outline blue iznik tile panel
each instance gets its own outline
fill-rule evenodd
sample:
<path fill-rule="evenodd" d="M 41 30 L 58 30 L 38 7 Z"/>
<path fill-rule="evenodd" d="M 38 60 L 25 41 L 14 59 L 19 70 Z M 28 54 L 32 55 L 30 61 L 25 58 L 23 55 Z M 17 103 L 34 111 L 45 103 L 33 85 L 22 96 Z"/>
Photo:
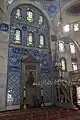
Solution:
<path fill-rule="evenodd" d="M 52 102 L 52 84 L 51 71 L 52 73 L 51 57 L 50 52 L 48 52 L 44 50 L 35 50 L 26 48 L 22 48 L 18 47 L 9 46 L 8 64 L 8 84 L 7 105 L 19 105 L 20 103 L 20 89 L 21 73 L 21 58 L 25 55 L 27 58 L 30 54 L 31 55 L 36 58 L 36 59 L 40 61 L 40 83 L 42 87 L 43 85 L 44 91 L 44 98 L 45 102 Z"/>
<path fill-rule="evenodd" d="M 42 0 L 42 2 L 44 8 L 50 16 L 50 17 L 54 18 L 57 12 L 60 11 L 60 6 L 62 8 L 66 3 L 72 1 L 70 0 L 56 0 L 50 1 Z M 39 0 L 35 0 L 38 1 L 39 1 Z M 40 1 L 40 2 L 41 2 L 41 1 Z"/>

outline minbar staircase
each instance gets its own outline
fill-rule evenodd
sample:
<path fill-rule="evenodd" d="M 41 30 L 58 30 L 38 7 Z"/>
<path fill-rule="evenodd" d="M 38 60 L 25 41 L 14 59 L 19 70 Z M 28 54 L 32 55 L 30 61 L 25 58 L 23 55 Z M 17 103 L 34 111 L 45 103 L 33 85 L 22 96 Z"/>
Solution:
<path fill-rule="evenodd" d="M 61 88 L 63 92 L 66 99 L 68 99 L 69 102 L 71 102 L 71 95 L 70 91 L 71 93 L 70 89 L 71 90 L 69 85 L 67 83 L 61 82 L 60 86 L 61 84 Z"/>

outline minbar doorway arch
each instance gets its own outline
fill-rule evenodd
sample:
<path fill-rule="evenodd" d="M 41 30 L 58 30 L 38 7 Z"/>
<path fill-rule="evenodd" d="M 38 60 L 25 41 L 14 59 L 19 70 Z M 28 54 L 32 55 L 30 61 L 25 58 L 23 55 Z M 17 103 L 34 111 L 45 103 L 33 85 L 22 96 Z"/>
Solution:
<path fill-rule="evenodd" d="M 26 58 L 23 58 L 21 62 L 22 62 L 22 71 L 21 75 L 22 73 L 21 88 L 21 107 L 25 107 L 23 108 L 30 107 L 38 107 L 39 102 L 38 104 L 37 101 L 40 102 L 40 65 L 39 61 L 34 58 L 33 56 L 30 56 Z"/>

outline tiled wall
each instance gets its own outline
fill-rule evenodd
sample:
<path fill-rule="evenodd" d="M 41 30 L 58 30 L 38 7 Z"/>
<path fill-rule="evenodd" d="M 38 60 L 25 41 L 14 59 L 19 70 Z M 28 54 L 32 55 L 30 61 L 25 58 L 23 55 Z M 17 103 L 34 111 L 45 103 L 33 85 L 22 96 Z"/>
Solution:
<path fill-rule="evenodd" d="M 20 103 L 20 89 L 21 73 L 21 58 L 25 55 L 27 58 L 30 54 L 31 55 L 40 61 L 40 83 L 43 85 L 44 89 L 44 98 L 45 102 L 52 102 L 52 81 L 51 74 L 52 70 L 51 66 L 52 68 L 51 61 L 51 56 L 49 52 L 42 50 L 37 50 L 29 49 L 28 51 L 27 47 L 25 50 L 25 48 L 21 48 L 17 47 L 9 46 L 9 56 L 8 60 L 9 58 L 8 63 L 8 91 L 11 91 L 12 98 L 12 102 L 10 104 L 10 100 L 9 103 L 7 100 L 7 105 L 19 105 Z"/>

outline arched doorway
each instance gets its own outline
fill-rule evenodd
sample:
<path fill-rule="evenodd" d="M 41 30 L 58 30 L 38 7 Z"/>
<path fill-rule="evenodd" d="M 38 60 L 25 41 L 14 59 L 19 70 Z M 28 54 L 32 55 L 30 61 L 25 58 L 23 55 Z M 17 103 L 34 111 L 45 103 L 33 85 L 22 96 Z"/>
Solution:
<path fill-rule="evenodd" d="M 40 65 L 39 61 L 34 58 L 33 56 L 28 56 L 30 57 L 24 58 L 22 60 L 22 80 L 21 85 L 20 85 L 22 89 L 21 90 L 21 96 L 22 100 L 21 98 L 21 103 L 25 108 L 25 106 L 28 107 L 38 107 L 37 104 L 37 100 L 41 101 L 40 100 L 40 76 L 39 78 L 40 74 Z"/>

